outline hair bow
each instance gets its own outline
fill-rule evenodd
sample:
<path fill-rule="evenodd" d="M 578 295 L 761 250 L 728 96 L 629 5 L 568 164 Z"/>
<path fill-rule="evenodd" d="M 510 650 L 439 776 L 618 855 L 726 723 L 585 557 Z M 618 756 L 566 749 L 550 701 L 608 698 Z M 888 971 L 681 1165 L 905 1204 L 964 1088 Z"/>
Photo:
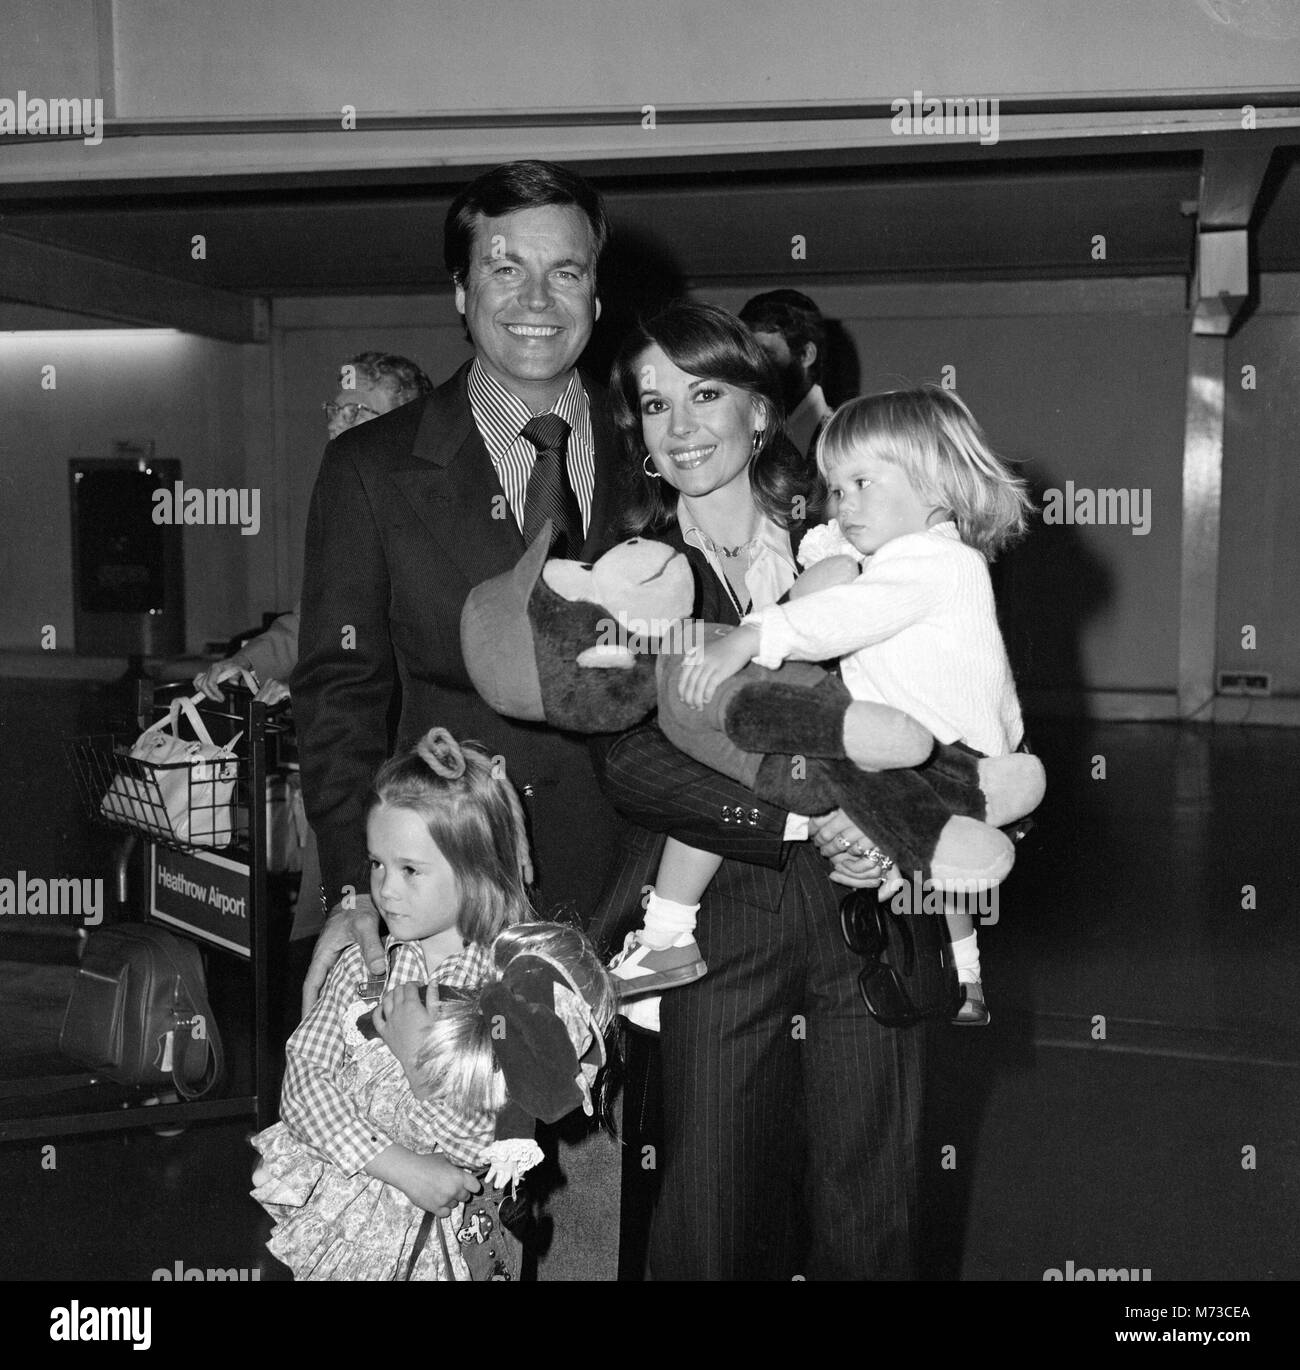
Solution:
<path fill-rule="evenodd" d="M 587 1001 L 564 967 L 545 954 L 531 952 L 519 955 L 506 967 L 501 980 L 481 991 L 479 1011 L 490 1026 L 493 1052 L 512 1102 L 536 1118 L 551 1124 L 581 1105 L 589 1115 L 592 1111 L 590 1084 L 605 1060 L 604 1040 Z"/>

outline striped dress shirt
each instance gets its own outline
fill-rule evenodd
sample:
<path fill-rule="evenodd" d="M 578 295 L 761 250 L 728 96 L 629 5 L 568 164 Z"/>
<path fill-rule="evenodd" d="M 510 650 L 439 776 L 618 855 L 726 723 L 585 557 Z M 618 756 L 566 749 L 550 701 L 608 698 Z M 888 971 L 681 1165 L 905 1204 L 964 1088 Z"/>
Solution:
<path fill-rule="evenodd" d="M 516 521 L 522 532 L 528 483 L 538 451 L 521 432 L 534 415 L 530 407 L 489 375 L 475 358 L 468 373 L 467 390 L 472 414 Z M 565 465 L 581 511 L 584 536 L 590 524 L 595 479 L 594 444 L 588 398 L 576 370 L 550 410 L 570 426 Z"/>

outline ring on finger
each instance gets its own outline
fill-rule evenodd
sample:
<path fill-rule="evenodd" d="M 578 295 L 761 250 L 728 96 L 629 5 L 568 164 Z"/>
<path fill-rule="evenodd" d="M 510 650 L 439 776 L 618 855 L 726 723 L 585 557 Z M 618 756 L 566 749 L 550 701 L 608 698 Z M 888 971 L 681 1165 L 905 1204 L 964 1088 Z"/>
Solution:
<path fill-rule="evenodd" d="M 851 845 L 850 840 L 842 836 L 837 839 L 840 847 L 844 850 L 848 850 Z"/>
<path fill-rule="evenodd" d="M 864 855 L 880 866 L 885 873 L 894 868 L 895 862 L 877 847 L 872 846 Z"/>

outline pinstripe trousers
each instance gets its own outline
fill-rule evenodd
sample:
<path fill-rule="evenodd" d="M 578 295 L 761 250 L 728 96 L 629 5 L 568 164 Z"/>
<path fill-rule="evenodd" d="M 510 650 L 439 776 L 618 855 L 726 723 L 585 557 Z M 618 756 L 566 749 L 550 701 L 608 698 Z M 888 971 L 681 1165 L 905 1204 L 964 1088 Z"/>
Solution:
<path fill-rule="evenodd" d="M 637 1078 L 636 1061 L 654 1053 L 634 1049 L 624 1118 L 625 1226 L 636 1224 L 626 1201 L 640 1185 L 659 1180 L 650 1233 L 650 1274 L 659 1280 L 875 1279 L 912 1277 L 918 1147 L 922 1100 L 923 1033 L 882 1027 L 866 1012 L 855 982 L 862 963 L 841 941 L 836 891 L 822 857 L 802 842 L 780 870 L 726 859 L 703 899 L 696 933 L 710 973 L 699 982 L 664 993 L 661 1009 L 661 1121 L 640 1105 L 648 1086 Z M 590 931 L 610 946 L 640 920 L 640 893 L 654 878 L 663 837 L 638 828 L 630 831 Z"/>

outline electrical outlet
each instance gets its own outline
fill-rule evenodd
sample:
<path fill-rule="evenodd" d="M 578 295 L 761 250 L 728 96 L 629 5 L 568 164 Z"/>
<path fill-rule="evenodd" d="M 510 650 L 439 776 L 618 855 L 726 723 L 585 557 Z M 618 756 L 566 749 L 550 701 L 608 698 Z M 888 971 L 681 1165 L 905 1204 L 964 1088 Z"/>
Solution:
<path fill-rule="evenodd" d="M 1271 674 L 1262 672 L 1222 671 L 1218 675 L 1218 691 L 1219 695 L 1262 697 L 1271 696 Z"/>

